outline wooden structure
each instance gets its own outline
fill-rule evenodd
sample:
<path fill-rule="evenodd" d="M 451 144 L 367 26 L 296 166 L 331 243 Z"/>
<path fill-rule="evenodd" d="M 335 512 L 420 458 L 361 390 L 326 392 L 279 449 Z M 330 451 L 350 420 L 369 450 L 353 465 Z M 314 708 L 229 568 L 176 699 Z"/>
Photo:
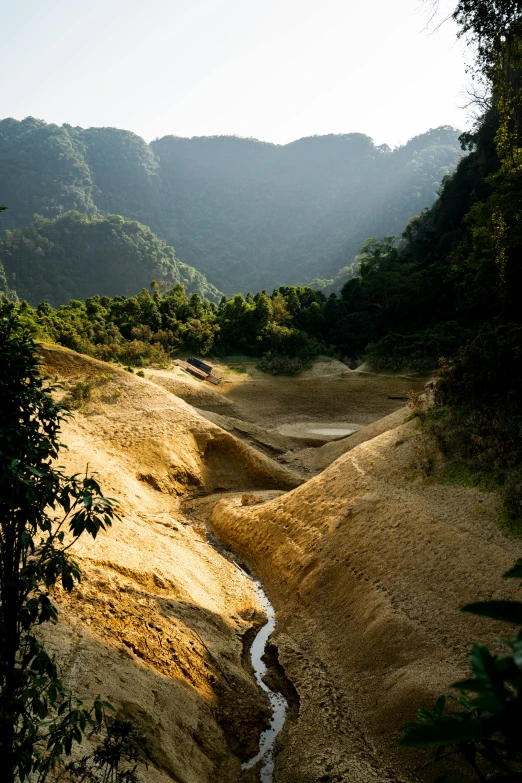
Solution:
<path fill-rule="evenodd" d="M 221 372 L 216 370 L 213 366 L 195 357 L 190 357 L 185 361 L 176 359 L 175 364 L 201 380 L 207 380 L 215 384 L 219 384 L 221 377 Z"/>

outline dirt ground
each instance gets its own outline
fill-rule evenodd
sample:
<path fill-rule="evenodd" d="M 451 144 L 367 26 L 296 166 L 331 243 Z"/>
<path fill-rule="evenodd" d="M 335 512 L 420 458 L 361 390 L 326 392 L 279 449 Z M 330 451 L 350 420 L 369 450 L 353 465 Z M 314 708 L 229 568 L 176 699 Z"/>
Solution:
<path fill-rule="evenodd" d="M 381 375 L 350 370 L 346 365 L 333 359 L 323 359 L 296 377 L 274 376 L 259 371 L 253 359 L 235 359 L 232 371 L 227 364 L 213 362 L 222 372 L 222 381 L 216 386 L 196 379 L 178 368 L 154 371 L 153 380 L 197 408 L 207 418 L 285 464 L 289 464 L 303 475 L 323 469 L 356 442 L 355 433 L 362 428 L 406 406 L 408 391 L 422 392 L 429 376 Z M 320 427 L 346 428 L 354 433 L 346 438 L 315 434 Z M 325 447 L 319 455 L 318 448 L 332 440 L 336 440 L 337 446 Z"/>
<path fill-rule="evenodd" d="M 420 377 L 393 375 L 378 375 L 350 370 L 347 366 L 333 359 L 317 361 L 312 368 L 295 377 L 274 376 L 258 371 L 254 362 L 244 362 L 241 366 L 247 371 L 239 374 L 225 373 L 222 383 L 216 387 L 242 414 L 240 418 L 271 429 L 287 424 L 310 421 L 331 422 L 348 421 L 364 426 L 404 405 L 409 390 L 422 391 L 428 377 Z M 404 398 L 398 400 L 389 397 Z"/>
<path fill-rule="evenodd" d="M 276 783 L 431 780 L 446 772 L 459 779 L 454 769 L 420 770 L 427 755 L 398 747 L 402 725 L 413 718 L 418 707 L 430 707 L 450 683 L 466 677 L 469 652 L 473 641 L 491 644 L 505 630 L 501 624 L 459 613 L 459 606 L 475 600 L 519 597 L 519 587 L 500 578 L 520 555 L 521 541 L 508 539 L 496 528 L 497 497 L 477 490 L 438 484 L 422 477 L 417 469 L 423 448 L 414 422 L 402 424 L 356 446 L 315 477 L 293 491 L 251 507 L 242 506 L 237 496 L 201 499 L 201 517 L 209 519 L 216 533 L 240 553 L 261 579 L 277 612 L 278 622 L 274 638 L 284 670 L 300 695 L 299 718 L 285 727 L 276 764 Z"/>
<path fill-rule="evenodd" d="M 92 396 L 63 427 L 62 435 L 68 449 L 61 452 L 60 462 L 69 473 L 97 472 L 105 495 L 116 498 L 121 519 L 94 541 L 85 537 L 73 550 L 83 572 L 82 585 L 69 596 L 58 592 L 61 623 L 43 632 L 51 650 L 55 652 L 67 682 L 79 693 L 102 694 L 122 716 L 133 720 L 148 738 L 150 764 L 139 769 L 143 783 L 230 783 L 240 775 L 240 762 L 256 754 L 259 731 L 267 717 L 267 699 L 256 686 L 246 653 L 250 636 L 263 617 L 250 581 L 209 546 L 180 509 L 181 498 L 224 490 L 288 489 L 301 482 L 293 473 L 199 415 L 192 407 L 151 381 L 65 349 L 48 347 L 44 352 L 47 371 L 58 376 L 72 392 L 79 380 L 92 384 Z"/>
<path fill-rule="evenodd" d="M 425 447 L 414 422 L 404 423 L 406 392 L 421 389 L 427 379 L 360 374 L 335 361 L 324 361 L 297 378 L 270 377 L 245 364 L 246 372 L 225 372 L 219 387 L 198 381 L 177 369 L 145 371 L 145 379 L 63 349 L 49 348 L 45 354 L 47 365 L 73 389 L 80 378 L 105 378 L 63 431 L 69 449 L 60 460 L 70 470 L 84 470 L 86 463 L 99 472 L 104 490 L 120 501 L 122 520 L 94 543 L 84 542 L 75 550 L 85 575 L 79 593 L 60 598 L 62 622 L 48 636 L 70 683 L 83 691 L 100 693 L 142 728 L 150 743 L 149 767 L 139 770 L 145 783 L 232 783 L 240 777 L 240 760 L 250 756 L 266 716 L 266 702 L 254 683 L 246 650 L 261 613 L 250 582 L 206 543 L 202 534 L 207 523 L 257 573 L 277 612 L 275 641 L 281 666 L 296 690 L 296 704 L 279 740 L 274 783 L 413 782 L 431 775 L 419 772 L 420 756 L 396 746 L 401 726 L 420 705 L 429 706 L 448 683 L 464 675 L 469 647 L 474 640 L 490 642 L 498 630 L 491 622 L 459 614 L 457 607 L 465 601 L 516 594 L 516 588 L 499 577 L 520 554 L 520 542 L 505 538 L 495 525 L 498 503 L 495 495 L 436 483 L 417 470 Z M 343 422 L 359 425 L 351 436 L 311 448 L 306 439 L 279 433 L 284 425 Z"/>

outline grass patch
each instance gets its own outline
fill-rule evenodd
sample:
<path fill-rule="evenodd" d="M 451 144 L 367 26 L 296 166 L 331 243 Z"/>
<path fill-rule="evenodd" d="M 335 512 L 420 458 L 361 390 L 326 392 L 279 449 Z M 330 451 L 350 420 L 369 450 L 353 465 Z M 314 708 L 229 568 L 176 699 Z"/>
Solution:
<path fill-rule="evenodd" d="M 63 400 L 66 406 L 72 410 L 79 410 L 84 407 L 87 403 L 92 402 L 100 396 L 99 389 L 106 387 L 113 381 L 114 374 L 104 373 L 102 374 L 89 375 L 73 384 Z"/>
<path fill-rule="evenodd" d="M 506 510 L 502 510 L 497 519 L 497 524 L 499 528 L 506 536 L 511 538 L 522 539 L 522 518 L 513 518 Z"/>
<path fill-rule="evenodd" d="M 235 365 L 229 364 L 227 368 L 226 372 L 237 374 L 242 374 L 247 373 L 247 371 L 246 367 L 242 365 L 234 364 Z"/>
<path fill-rule="evenodd" d="M 442 483 L 448 483 L 455 486 L 475 488 L 485 492 L 494 492 L 499 494 L 502 503 L 502 507 L 496 519 L 498 528 L 508 537 L 522 539 L 522 484 L 519 470 L 502 470 L 484 469 L 470 463 L 453 461 L 445 464 L 438 472 L 437 480 Z"/>
<path fill-rule="evenodd" d="M 499 471 L 483 469 L 465 462 L 452 461 L 444 465 L 440 470 L 437 477 L 442 483 L 449 483 L 457 486 L 478 488 L 483 491 L 490 492 L 498 491 L 503 488 L 505 481 L 505 473 Z"/>

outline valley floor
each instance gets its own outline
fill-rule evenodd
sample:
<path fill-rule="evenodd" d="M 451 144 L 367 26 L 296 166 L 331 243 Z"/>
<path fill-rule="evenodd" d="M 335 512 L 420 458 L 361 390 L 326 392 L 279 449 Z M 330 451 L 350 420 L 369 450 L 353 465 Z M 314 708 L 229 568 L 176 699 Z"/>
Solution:
<path fill-rule="evenodd" d="M 432 774 L 420 771 L 421 756 L 396 746 L 402 724 L 465 673 L 470 643 L 493 640 L 495 624 L 457 613 L 461 603 L 514 593 L 499 577 L 519 555 L 519 542 L 505 538 L 495 525 L 497 499 L 476 489 L 462 489 L 426 480 L 418 469 L 424 446 L 414 422 L 405 422 L 405 398 L 409 389 L 421 390 L 426 379 L 356 373 L 336 361 L 322 361 L 298 378 L 267 377 L 243 361 L 240 372 L 225 371 L 219 387 L 197 381 L 179 370 L 147 370 L 143 379 L 63 349 L 47 348 L 47 366 L 73 387 L 79 378 L 104 376 L 92 397 L 63 431 L 69 450 L 62 458 L 69 470 L 97 469 L 105 492 L 119 499 L 122 518 L 109 533 L 76 551 L 85 575 L 80 592 L 60 599 L 63 619 L 51 639 L 70 682 L 83 691 L 99 692 L 143 728 L 150 742 L 150 764 L 140 772 L 145 783 L 173 780 L 185 783 L 231 783 L 240 778 L 240 761 L 254 755 L 259 731 L 266 719 L 266 700 L 256 687 L 245 650 L 262 616 L 251 582 L 204 541 L 207 524 L 259 576 L 278 614 L 274 638 L 279 660 L 293 686 L 291 714 L 278 741 L 275 783 L 341 783 L 345 781 L 412 781 Z M 310 432 L 328 427 L 354 429 L 346 439 Z M 256 779 L 247 771 L 240 779 L 246 783 Z"/>

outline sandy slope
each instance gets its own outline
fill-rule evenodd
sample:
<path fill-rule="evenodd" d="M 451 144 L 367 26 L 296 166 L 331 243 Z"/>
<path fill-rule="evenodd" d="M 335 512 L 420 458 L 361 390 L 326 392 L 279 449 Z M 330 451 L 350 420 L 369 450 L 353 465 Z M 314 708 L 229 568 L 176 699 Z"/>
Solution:
<path fill-rule="evenodd" d="M 414 421 L 362 443 L 298 489 L 257 506 L 241 507 L 237 498 L 222 499 L 206 510 L 217 533 L 239 550 L 260 576 L 279 615 L 276 637 L 280 659 L 300 695 L 299 721 L 287 727 L 284 745 L 275 770 L 278 783 L 314 783 L 324 781 L 415 779 L 419 758 L 396 745 L 401 726 L 421 704 L 429 705 L 448 684 L 464 674 L 470 644 L 476 640 L 491 641 L 500 628 L 456 610 L 466 601 L 516 594 L 518 589 L 499 578 L 520 554 L 520 543 L 505 538 L 495 526 L 496 498 L 476 490 L 437 485 L 413 476 L 420 448 Z"/>
<path fill-rule="evenodd" d="M 64 438 L 70 449 L 61 461 L 71 470 L 98 469 L 107 493 L 119 498 L 123 520 L 94 543 L 83 542 L 77 553 L 85 575 L 81 590 L 68 599 L 58 595 L 64 621 L 48 634 L 70 681 L 81 690 L 100 692 L 142 727 L 150 742 L 150 766 L 141 772 L 145 783 L 176 781 L 184 783 L 232 783 L 239 777 L 239 758 L 251 755 L 266 705 L 253 683 L 244 653 L 245 639 L 260 611 L 248 580 L 204 543 L 190 519 L 211 520 L 215 530 L 254 567 L 277 610 L 279 658 L 296 689 L 299 701 L 298 718 L 286 725 L 276 766 L 276 783 L 343 783 L 347 781 L 411 781 L 417 778 L 418 757 L 396 747 L 401 724 L 464 672 L 469 644 L 476 639 L 490 641 L 496 631 L 491 623 L 457 613 L 459 603 L 517 591 L 499 577 L 519 554 L 520 544 L 507 539 L 495 528 L 496 497 L 436 483 L 417 477 L 423 448 L 413 422 L 404 423 L 403 403 L 388 398 L 404 394 L 412 385 L 408 379 L 367 377 L 328 361 L 300 379 L 262 378 L 252 370 L 213 390 L 165 371 L 145 380 L 61 348 L 46 351 L 48 366 L 71 384 L 87 375 L 105 377 L 91 401 L 65 427 Z M 335 460 L 325 471 L 303 485 L 295 471 L 268 456 L 293 445 L 275 431 L 280 424 L 321 420 L 358 421 L 364 427 L 348 438 L 317 448 L 285 453 L 292 466 L 316 471 Z M 180 398 L 180 394 L 203 410 L 205 417 Z M 246 490 L 254 506 L 240 504 Z"/>
<path fill-rule="evenodd" d="M 258 602 L 248 579 L 217 554 L 189 524 L 179 509 L 179 496 L 210 492 L 216 488 L 288 488 L 300 483 L 295 475 L 198 415 L 194 409 L 156 384 L 64 349 L 48 348 L 44 353 L 48 369 L 72 385 L 88 375 L 105 378 L 95 390 L 95 399 L 82 408 L 63 428 L 63 439 L 69 448 L 59 458 L 69 472 L 98 471 L 105 494 L 117 498 L 122 519 L 94 542 L 86 539 L 75 548 L 84 576 L 81 588 L 69 597 L 59 593 L 61 624 L 45 631 L 49 644 L 56 650 L 68 682 L 79 692 L 103 694 L 124 716 L 133 718 L 145 732 L 150 744 L 150 766 L 140 771 L 144 782 L 176 780 L 184 783 L 231 782 L 239 773 L 240 759 L 256 754 L 257 729 L 266 716 L 266 702 L 253 681 L 245 655 L 246 636 L 261 618 Z"/>
<path fill-rule="evenodd" d="M 402 424 L 409 412 L 408 408 L 401 408 L 358 430 L 349 436 L 324 445 L 318 448 L 308 448 L 285 454 L 282 461 L 297 468 L 305 468 L 311 471 L 321 471 L 341 456 L 354 448 L 358 445 Z"/>

